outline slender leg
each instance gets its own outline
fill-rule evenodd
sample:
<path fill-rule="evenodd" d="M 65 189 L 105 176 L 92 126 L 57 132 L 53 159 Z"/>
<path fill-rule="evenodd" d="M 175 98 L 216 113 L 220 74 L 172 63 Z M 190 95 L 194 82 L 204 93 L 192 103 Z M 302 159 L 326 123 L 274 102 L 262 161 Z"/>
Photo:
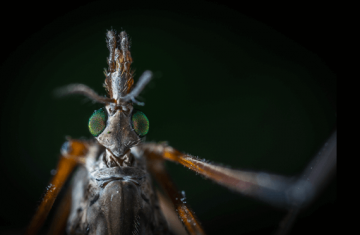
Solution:
<path fill-rule="evenodd" d="M 337 139 L 337 132 L 335 131 L 326 142 L 315 158 L 310 162 L 301 175 L 296 184 L 292 188 L 290 195 L 292 201 L 291 206 L 289 210 L 287 215 L 280 224 L 278 231 L 277 230 L 276 235 L 282 235 L 286 234 L 290 231 L 292 226 L 295 221 L 297 216 L 303 208 L 310 204 L 314 197 L 325 187 L 336 171 Z M 312 191 L 306 189 L 311 186 L 315 189 Z M 304 198 L 303 193 L 305 191 L 309 192 Z M 300 191 L 302 188 L 306 188 Z"/>
<path fill-rule="evenodd" d="M 169 146 L 160 145 L 152 143 L 142 145 L 147 156 L 151 153 L 152 158 L 164 159 L 179 163 L 192 170 L 218 183 L 219 184 L 249 196 L 257 198 L 275 206 L 282 207 L 285 201 L 285 190 L 290 184 L 290 180 L 285 177 L 264 173 L 236 170 L 213 164 L 180 152 Z"/>
<path fill-rule="evenodd" d="M 66 193 L 62 199 L 60 204 L 58 207 L 54 217 L 51 224 L 50 228 L 48 232 L 49 235 L 59 235 L 64 234 L 67 221 L 70 212 L 71 202 L 71 187 L 69 187 L 66 191 Z"/>
<path fill-rule="evenodd" d="M 68 140 L 63 146 L 62 150 L 62 154 L 59 160 L 56 173 L 50 182 L 49 186 L 47 187 L 47 191 L 31 222 L 26 231 L 25 235 L 37 234 L 39 230 L 42 226 L 55 200 L 63 185 L 74 168 L 79 162 L 83 162 L 83 160 L 87 152 L 88 144 L 84 141 Z"/>
<path fill-rule="evenodd" d="M 185 204 L 184 200 L 184 196 L 179 193 L 174 184 L 171 180 L 169 176 L 164 167 L 163 160 L 157 158 L 157 156 L 150 152 L 144 153 L 148 160 L 148 168 L 155 178 L 160 185 L 167 194 L 173 203 L 176 210 L 180 217 L 182 222 L 187 230 L 191 235 L 201 235 L 205 234 L 203 230 L 191 209 Z"/>
<path fill-rule="evenodd" d="M 174 206 L 171 201 L 158 191 L 157 192 L 157 196 L 159 201 L 159 205 L 164 215 L 167 222 L 168 222 L 169 228 L 174 234 L 179 235 L 186 235 L 188 234 L 179 218 L 179 217 L 175 210 L 174 211 Z"/>
<path fill-rule="evenodd" d="M 311 162 L 300 177 L 294 178 L 287 177 L 261 172 L 256 172 L 240 170 L 235 170 L 201 160 L 190 155 L 184 154 L 169 146 L 160 144 L 150 143 L 143 144 L 142 148 L 146 156 L 150 155 L 152 159 L 167 160 L 179 163 L 188 168 L 224 186 L 237 191 L 242 194 L 261 200 L 277 207 L 287 209 L 296 207 L 300 209 L 306 206 L 313 199 L 315 195 L 319 193 L 323 185 L 334 175 L 336 166 L 336 131 L 325 144 L 323 148 L 317 156 Z"/>

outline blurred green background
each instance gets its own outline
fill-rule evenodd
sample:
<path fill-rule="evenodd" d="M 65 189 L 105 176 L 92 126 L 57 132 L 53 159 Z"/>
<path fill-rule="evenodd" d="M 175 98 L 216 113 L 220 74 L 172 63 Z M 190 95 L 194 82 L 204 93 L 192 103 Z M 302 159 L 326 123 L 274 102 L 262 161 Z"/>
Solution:
<path fill-rule="evenodd" d="M 132 45 L 131 49 L 136 81 L 144 70 L 154 71 L 154 78 L 141 95 L 140 100 L 147 104 L 139 108 L 150 118 L 150 130 L 146 141 L 168 141 L 170 145 L 187 153 L 235 168 L 264 171 L 287 175 L 299 174 L 336 126 L 336 80 L 337 68 L 330 53 L 336 49 L 324 46 L 331 40 L 329 28 L 332 22 L 324 12 L 309 11 L 305 5 L 303 14 L 297 16 L 292 12 L 270 11 L 266 14 L 260 14 L 254 9 L 248 9 L 212 2 L 200 1 L 193 5 L 173 3 L 172 7 L 143 4 L 112 3 L 96 1 L 85 5 L 58 5 L 56 11 L 43 11 L 32 5 L 21 7 L 23 26 L 9 22 L 9 30 L 2 30 L 9 43 L 3 43 L 3 51 L 12 51 L 4 57 L 1 66 L 2 87 L 1 98 L 1 175 L 2 183 L 0 223 L 1 232 L 22 230 L 31 218 L 51 177 L 50 171 L 55 168 L 60 148 L 66 136 L 91 138 L 87 125 L 88 119 L 94 110 L 100 107 L 83 97 L 74 96 L 61 99 L 54 98 L 53 92 L 56 88 L 72 83 L 82 83 L 91 87 L 100 94 L 105 94 L 102 84 L 104 80 L 103 69 L 107 67 L 106 60 L 108 53 L 105 42 L 105 33 L 107 29 L 125 30 L 130 36 Z M 167 167 L 179 189 L 186 192 L 187 202 L 192 207 L 208 234 L 268 234 L 275 230 L 285 213 L 219 186 L 179 165 L 168 163 Z M 323 231 L 334 226 L 336 194 L 335 178 L 313 205 L 301 215 L 291 234 L 304 233 L 309 229 Z M 320 223 L 320 218 L 328 223 Z M 42 20 L 35 20 L 39 15 Z"/>

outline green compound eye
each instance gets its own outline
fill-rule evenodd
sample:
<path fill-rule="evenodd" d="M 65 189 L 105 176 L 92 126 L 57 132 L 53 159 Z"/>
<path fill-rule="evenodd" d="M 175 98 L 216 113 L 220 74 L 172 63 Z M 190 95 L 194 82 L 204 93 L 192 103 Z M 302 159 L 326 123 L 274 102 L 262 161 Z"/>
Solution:
<path fill-rule="evenodd" d="M 95 111 L 94 112 L 89 119 L 88 127 L 91 134 L 96 137 L 97 136 L 102 133 L 103 129 L 104 130 L 106 126 L 107 117 L 106 112 L 103 108 Z"/>
<path fill-rule="evenodd" d="M 132 124 L 135 131 L 139 136 L 144 136 L 148 133 L 149 129 L 149 121 L 145 114 L 143 112 L 139 111 L 135 111 L 132 116 Z"/>

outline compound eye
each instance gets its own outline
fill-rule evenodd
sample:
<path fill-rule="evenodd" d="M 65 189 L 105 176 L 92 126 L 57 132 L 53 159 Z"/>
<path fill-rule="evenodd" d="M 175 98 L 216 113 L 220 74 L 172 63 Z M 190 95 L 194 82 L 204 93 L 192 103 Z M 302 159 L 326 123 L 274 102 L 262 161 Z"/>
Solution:
<path fill-rule="evenodd" d="M 95 137 L 102 133 L 106 126 L 107 116 L 106 112 L 102 107 L 101 109 L 94 111 L 94 112 L 89 119 L 89 121 L 88 125 L 90 133 Z"/>
<path fill-rule="evenodd" d="M 144 136 L 148 133 L 149 129 L 149 121 L 145 114 L 143 112 L 139 111 L 135 111 L 133 114 L 131 119 L 133 128 L 138 135 L 140 136 Z"/>

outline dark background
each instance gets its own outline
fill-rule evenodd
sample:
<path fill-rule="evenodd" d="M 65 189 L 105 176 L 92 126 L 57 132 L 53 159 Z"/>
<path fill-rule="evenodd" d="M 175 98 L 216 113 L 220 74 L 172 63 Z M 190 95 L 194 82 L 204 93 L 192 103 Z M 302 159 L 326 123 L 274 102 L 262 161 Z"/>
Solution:
<path fill-rule="evenodd" d="M 139 98 L 147 104 L 140 109 L 150 118 L 150 130 L 147 141 L 166 141 L 179 150 L 236 168 L 264 171 L 287 175 L 298 175 L 336 126 L 336 102 L 338 69 L 336 55 L 339 47 L 335 39 L 338 30 L 337 11 L 330 5 L 317 9 L 310 5 L 263 5 L 248 7 L 206 1 L 171 3 L 167 6 L 153 3 L 128 3 L 99 1 L 81 5 L 58 2 L 55 6 L 33 5 L 14 5 L 7 10 L 14 18 L 3 18 L 1 78 L 1 192 L 0 233 L 17 232 L 26 227 L 38 204 L 51 176 L 50 171 L 55 168 L 60 147 L 67 136 L 91 138 L 87 128 L 88 117 L 100 106 L 82 97 L 54 98 L 53 89 L 72 83 L 84 83 L 104 95 L 102 86 L 108 53 L 105 42 L 106 29 L 126 30 L 131 37 L 133 66 L 136 71 L 135 80 L 147 69 L 154 71 L 155 77 Z M 186 192 L 187 199 L 208 234 L 271 234 L 285 213 L 221 187 L 178 165 L 167 163 L 168 169 L 179 189 Z M 336 178 L 331 183 L 310 208 L 301 214 L 291 234 L 332 231 L 337 225 L 337 206 Z"/>

